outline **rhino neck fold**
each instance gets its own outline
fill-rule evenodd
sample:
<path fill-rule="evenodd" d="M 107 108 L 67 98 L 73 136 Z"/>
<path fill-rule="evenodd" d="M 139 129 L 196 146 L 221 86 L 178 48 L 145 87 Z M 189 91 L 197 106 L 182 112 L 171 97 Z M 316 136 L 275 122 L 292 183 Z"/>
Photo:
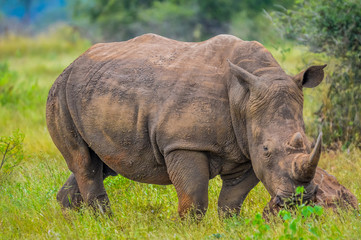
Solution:
<path fill-rule="evenodd" d="M 246 104 L 249 97 L 249 91 L 242 87 L 234 77 L 231 77 L 228 83 L 228 93 L 230 109 L 232 123 L 232 127 L 237 140 L 238 145 L 240 148 L 244 156 L 248 159 L 250 159 L 249 146 L 247 137 L 246 118 Z"/>

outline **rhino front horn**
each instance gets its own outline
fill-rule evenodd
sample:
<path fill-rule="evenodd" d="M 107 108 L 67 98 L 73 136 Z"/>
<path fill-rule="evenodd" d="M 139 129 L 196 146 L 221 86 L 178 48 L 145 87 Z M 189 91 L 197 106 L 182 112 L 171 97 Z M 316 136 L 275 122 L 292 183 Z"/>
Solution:
<path fill-rule="evenodd" d="M 293 177 L 297 180 L 301 182 L 310 182 L 314 177 L 316 171 L 317 165 L 319 161 L 321 153 L 322 139 L 322 133 L 320 133 L 317 139 L 316 144 L 310 155 L 300 155 L 294 159 L 292 166 L 292 169 Z"/>

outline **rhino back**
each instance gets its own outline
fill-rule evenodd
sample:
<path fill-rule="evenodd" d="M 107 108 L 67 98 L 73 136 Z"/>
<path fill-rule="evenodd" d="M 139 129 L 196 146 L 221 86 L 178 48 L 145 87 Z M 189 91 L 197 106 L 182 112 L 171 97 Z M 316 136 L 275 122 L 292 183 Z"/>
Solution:
<path fill-rule="evenodd" d="M 207 151 L 221 165 L 221 159 L 241 162 L 245 160 L 237 144 L 232 125 L 227 85 L 230 75 L 226 59 L 245 59 L 240 54 L 240 45 L 247 43 L 232 36 L 222 35 L 200 43 L 179 42 L 152 34 L 148 34 L 125 42 L 100 44 L 95 45 L 86 52 L 73 63 L 72 71 L 67 82 L 66 93 L 68 106 L 75 125 L 87 144 L 99 155 L 102 160 L 114 169 L 119 165 L 128 166 L 128 172 L 136 166 L 146 168 L 164 164 L 164 156 L 174 150 L 181 149 Z M 241 52 L 248 54 L 249 49 Z"/>

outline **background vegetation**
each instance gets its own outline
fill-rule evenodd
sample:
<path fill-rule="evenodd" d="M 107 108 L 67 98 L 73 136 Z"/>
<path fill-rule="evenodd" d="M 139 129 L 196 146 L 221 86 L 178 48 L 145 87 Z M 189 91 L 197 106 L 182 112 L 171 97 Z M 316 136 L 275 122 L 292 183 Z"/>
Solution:
<path fill-rule="evenodd" d="M 92 29 L 93 33 L 90 37 L 111 40 L 128 39 L 148 32 L 152 32 L 180 40 L 191 41 L 196 41 L 203 40 L 217 34 L 229 32 L 231 29 L 232 22 L 238 22 L 237 31 L 244 31 L 243 37 L 248 38 L 264 36 L 259 30 L 268 31 L 259 15 L 265 8 L 270 9 L 274 8 L 276 2 L 281 5 L 288 6 L 292 4 L 294 0 L 284 0 L 280 1 L 270 0 L 243 1 L 229 0 L 215 0 L 211 1 L 205 0 L 145 0 L 123 1 L 91 0 L 89 1 L 77 0 L 71 3 L 75 24 L 81 28 Z M 250 18 L 257 19 L 256 23 L 252 23 L 254 21 L 243 21 Z M 252 27 L 246 25 L 251 23 Z"/>
<path fill-rule="evenodd" d="M 334 16 L 326 21 L 339 31 L 343 19 L 334 20 L 343 14 L 329 14 L 327 4 L 323 3 L 297 1 L 305 7 L 295 10 L 283 10 L 274 6 L 275 1 L 233 1 L 229 0 L 207 1 L 178 0 L 162 1 L 141 0 L 133 1 L 76 1 L 63 7 L 68 14 L 64 24 L 50 24 L 48 31 L 41 31 L 30 23 L 39 21 L 29 15 L 27 21 L 10 19 L 4 15 L 0 20 L 0 193 L 0 239 L 241 239 L 357 239 L 361 234 L 361 214 L 354 211 L 342 212 L 338 214 L 325 210 L 300 206 L 296 213 L 283 212 L 281 217 L 265 222 L 260 214 L 270 197 L 261 183 L 253 189 L 245 201 L 239 218 L 219 219 L 217 213 L 217 199 L 222 181 L 218 177 L 212 180 L 209 189 L 210 206 L 204 220 L 198 224 L 190 220 L 180 221 L 177 214 L 177 198 L 173 186 L 148 185 L 130 181 L 120 176 L 106 178 L 105 186 L 110 198 L 114 214 L 113 218 L 97 217 L 85 207 L 79 212 L 71 211 L 63 213 L 55 198 L 57 192 L 70 174 L 62 157 L 52 142 L 46 128 L 45 119 L 45 105 L 48 91 L 56 78 L 69 64 L 95 41 L 123 40 L 144 32 L 155 32 L 182 40 L 201 40 L 217 33 L 231 33 L 245 39 L 262 41 L 288 73 L 295 74 L 311 64 L 331 63 L 327 69 L 328 81 L 316 89 L 306 89 L 304 116 L 309 137 L 316 136 L 320 120 L 327 126 L 325 118 L 331 116 L 334 121 L 347 116 L 331 96 L 332 84 L 340 84 L 337 66 L 343 66 L 342 74 L 353 79 L 354 84 L 342 83 L 342 91 L 349 93 L 348 86 L 357 87 L 355 74 L 352 68 L 354 62 L 345 60 L 354 50 L 343 46 L 351 52 L 343 56 L 332 53 L 327 49 L 336 50 L 336 46 L 330 43 L 314 46 L 310 44 L 315 37 L 309 37 L 307 46 L 298 46 L 297 42 L 310 35 L 310 29 L 322 39 L 323 31 L 317 30 L 317 16 Z M 334 176 L 361 200 L 361 152 L 354 138 L 331 138 L 338 130 L 330 130 L 326 135 L 327 143 L 340 142 L 344 149 L 324 152 L 319 165 Z M 343 29 L 353 29 L 358 23 L 353 23 L 358 15 L 357 6 L 347 7 L 353 1 L 335 1 L 335 5 L 349 13 L 345 18 L 351 23 Z M 294 41 L 282 39 L 267 17 L 280 27 L 289 28 L 281 33 Z M 352 125 L 348 125 L 348 136 L 353 136 L 360 131 L 354 126 L 360 122 L 356 119 Z M 336 39 L 340 45 L 351 37 L 360 35 L 349 34 L 339 41 L 335 32 L 329 39 Z M 304 20 L 303 28 L 297 29 L 291 19 Z M 310 6 L 315 16 L 307 20 L 307 10 Z M 270 15 L 262 13 L 264 8 L 270 13 L 275 8 L 278 12 Z M 292 1 L 283 1 L 285 7 L 292 8 Z M 315 113 L 322 107 L 323 118 L 319 118 Z M 310 53 L 309 45 L 313 48 L 318 53 Z M 41 0 L 32 0 L 31 4 L 36 5 Z M 334 113 L 327 114 L 335 108 L 340 109 Z M 15 26 L 22 26 L 13 30 L 11 22 Z M 346 136 L 343 132 L 337 134 L 341 137 Z M 333 122 L 333 126 L 344 126 Z M 312 26 L 305 25 L 312 20 Z M 345 106 L 345 99 L 339 105 Z M 19 6 L 25 2 L 18 0 Z M 325 26 L 324 33 L 330 30 Z"/>
<path fill-rule="evenodd" d="M 360 1 L 356 0 L 341 1 L 337 0 L 323 0 L 319 1 L 311 0 L 298 0 L 295 10 L 290 10 L 274 13 L 277 24 L 282 33 L 289 39 L 293 39 L 309 47 L 312 52 L 323 52 L 327 57 L 325 58 L 329 65 L 330 72 L 327 78 L 328 82 L 327 97 L 322 100 L 322 105 L 317 115 L 321 118 L 317 120 L 323 124 L 324 139 L 328 145 L 342 144 L 345 149 L 351 144 L 361 148 L 361 33 L 361 6 Z"/>

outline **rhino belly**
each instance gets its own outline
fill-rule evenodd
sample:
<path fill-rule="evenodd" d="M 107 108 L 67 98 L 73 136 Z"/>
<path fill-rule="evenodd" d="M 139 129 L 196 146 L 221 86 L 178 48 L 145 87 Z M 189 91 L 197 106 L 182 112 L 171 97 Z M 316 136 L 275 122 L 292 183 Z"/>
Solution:
<path fill-rule="evenodd" d="M 109 136 L 99 131 L 100 135 L 96 134 L 86 139 L 86 141 L 93 140 L 92 142 L 98 142 L 100 143 L 89 145 L 104 163 L 117 173 L 129 179 L 140 182 L 165 185 L 163 184 L 171 184 L 166 167 L 164 163 L 159 163 L 155 157 L 153 150 L 150 146 L 146 147 L 144 145 L 140 147 L 140 141 L 136 142 L 126 138 L 120 142 L 116 142 L 115 139 L 110 139 Z"/>
<path fill-rule="evenodd" d="M 117 173 L 129 179 L 140 182 L 144 183 L 157 184 L 164 185 L 171 184 L 167 170 L 165 165 L 161 165 L 157 164 L 154 158 L 152 153 L 148 154 L 141 154 L 127 151 L 123 151 L 113 155 L 109 155 L 100 150 L 98 154 L 101 160 Z"/>

